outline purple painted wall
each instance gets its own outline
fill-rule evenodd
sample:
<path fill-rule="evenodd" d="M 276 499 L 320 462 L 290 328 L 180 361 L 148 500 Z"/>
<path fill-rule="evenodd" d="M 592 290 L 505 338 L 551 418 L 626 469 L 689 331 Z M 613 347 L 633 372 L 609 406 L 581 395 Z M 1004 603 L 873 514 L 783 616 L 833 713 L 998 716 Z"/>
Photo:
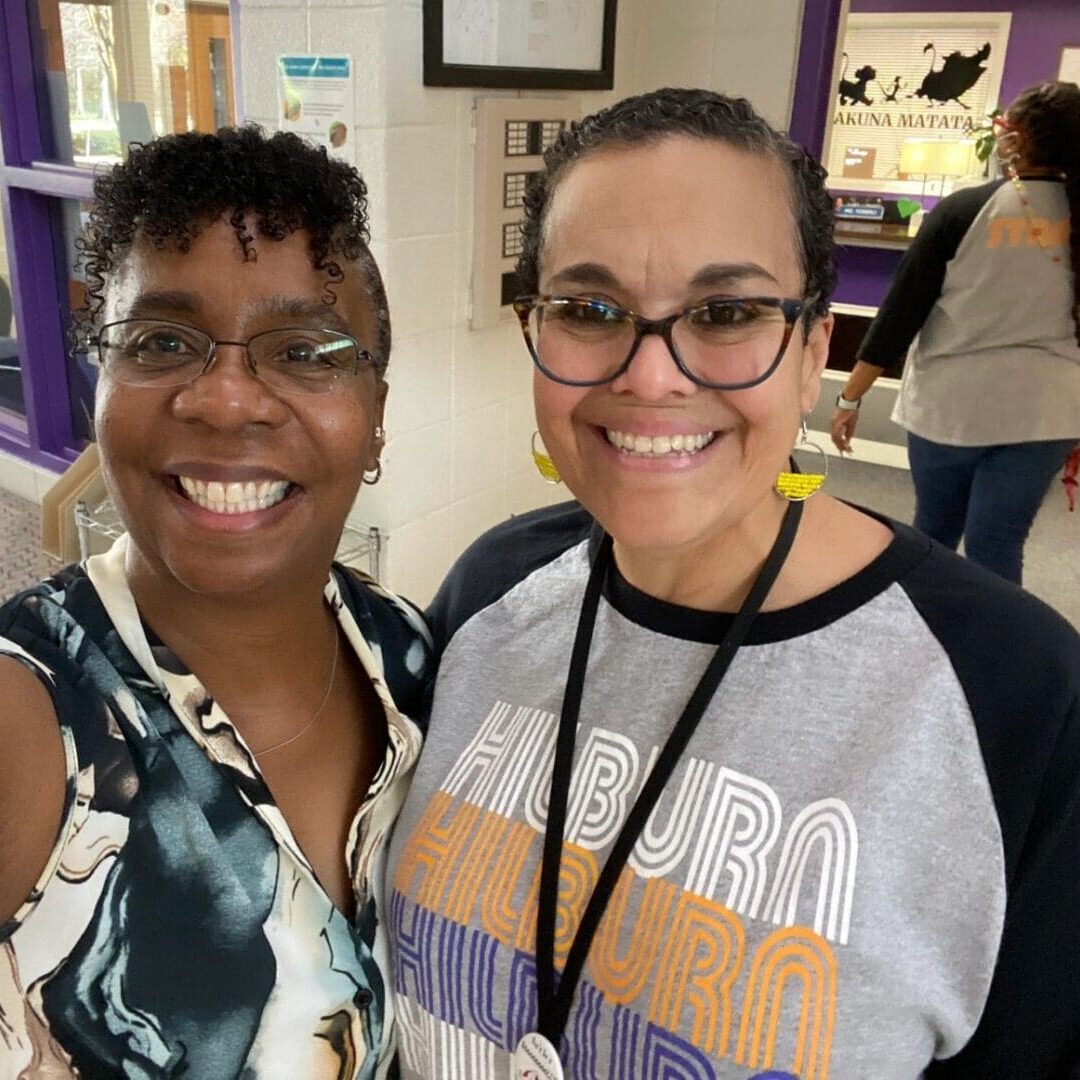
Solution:
<path fill-rule="evenodd" d="M 789 132 L 793 139 L 804 146 L 816 157 L 821 157 L 828 110 L 821 105 L 832 97 L 832 67 L 838 33 L 840 10 L 839 0 L 805 0 L 802 19 L 795 91 L 793 97 Z"/>
<path fill-rule="evenodd" d="M 1027 85 L 1056 77 L 1062 44 L 1080 44 L 1080 0 L 950 0 L 938 5 L 925 0 L 851 0 L 851 13 L 878 12 L 882 13 L 938 11 L 975 12 L 1008 11 L 1013 15 L 999 98 L 1006 103 Z M 834 300 L 877 307 L 883 298 L 900 257 L 899 251 L 849 246 L 838 250 L 839 283 Z M 823 116 L 832 103 L 832 86 L 822 87 L 820 66 L 804 65 L 801 54 L 795 92 L 797 110 L 793 110 L 792 134 L 819 155 L 822 149 L 819 131 L 802 118 L 813 112 L 808 103 L 815 100 L 818 115 Z M 820 55 L 821 9 L 811 12 L 808 7 L 803 26 L 804 36 L 810 33 L 815 39 L 815 50 Z M 807 27 L 807 17 L 817 22 L 817 27 Z M 837 10 L 840 0 L 832 0 Z M 797 130 L 796 119 L 803 121 Z"/>
<path fill-rule="evenodd" d="M 883 299 L 902 255 L 902 251 L 886 248 L 859 247 L 838 245 L 836 251 L 838 286 L 832 300 L 840 302 L 878 307 Z"/>

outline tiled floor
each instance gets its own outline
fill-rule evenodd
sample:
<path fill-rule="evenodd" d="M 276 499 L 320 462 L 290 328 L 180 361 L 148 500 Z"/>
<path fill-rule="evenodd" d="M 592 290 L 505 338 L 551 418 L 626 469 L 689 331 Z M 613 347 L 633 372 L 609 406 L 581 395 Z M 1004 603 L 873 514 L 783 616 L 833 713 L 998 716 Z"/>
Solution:
<path fill-rule="evenodd" d="M 1075 626 L 1080 627 L 1080 513 L 1068 513 L 1060 484 L 1056 480 L 1038 516 L 1026 550 L 1025 582 L 1029 589 L 1064 614 Z M 52 572 L 57 566 L 39 551 L 39 510 L 34 504 L 0 490 L 0 599 Z M 827 488 L 830 493 L 906 521 L 911 521 L 914 501 L 909 475 L 905 471 L 862 463 L 855 459 L 831 459 Z"/>
<path fill-rule="evenodd" d="M 39 509 L 35 504 L 0 490 L 0 598 L 5 599 L 22 588 L 55 571 L 59 565 L 40 551 L 40 520 Z"/>
<path fill-rule="evenodd" d="M 1080 511 L 1070 514 L 1061 483 L 1055 479 L 1037 517 L 1025 549 L 1024 586 L 1059 611 L 1080 630 Z M 908 471 L 862 463 L 852 458 L 829 458 L 830 471 L 826 486 L 831 494 L 907 522 L 912 520 L 914 509 L 914 495 Z"/>

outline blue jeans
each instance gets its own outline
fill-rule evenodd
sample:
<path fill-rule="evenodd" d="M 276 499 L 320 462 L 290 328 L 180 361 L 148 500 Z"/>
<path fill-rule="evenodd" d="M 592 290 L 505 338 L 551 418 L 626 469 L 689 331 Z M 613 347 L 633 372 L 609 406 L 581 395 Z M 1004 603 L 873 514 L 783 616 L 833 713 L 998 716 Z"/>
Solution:
<path fill-rule="evenodd" d="M 990 446 L 958 447 L 939 444 L 908 433 L 909 460 L 916 494 L 915 527 L 954 550 L 963 536 L 966 554 L 971 560 L 1013 582 L 1021 584 L 1023 548 L 1034 518 L 1053 478 L 1078 440 L 1073 439 Z"/>

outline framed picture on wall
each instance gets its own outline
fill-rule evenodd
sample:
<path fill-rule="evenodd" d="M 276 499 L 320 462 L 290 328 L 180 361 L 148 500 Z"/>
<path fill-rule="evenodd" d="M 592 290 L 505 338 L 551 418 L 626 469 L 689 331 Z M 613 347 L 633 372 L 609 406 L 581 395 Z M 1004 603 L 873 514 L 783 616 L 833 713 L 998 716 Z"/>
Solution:
<path fill-rule="evenodd" d="M 1057 76 L 1058 80 L 1080 84 L 1080 45 L 1067 45 L 1062 47 L 1059 68 Z"/>
<path fill-rule="evenodd" d="M 853 13 L 848 16 L 839 45 L 823 158 L 834 190 L 905 196 L 941 195 L 962 176 L 978 174 L 980 166 L 973 154 L 973 131 L 986 123 L 988 113 L 997 103 L 1012 14 L 1006 12 L 930 12 L 922 13 Z"/>
<path fill-rule="evenodd" d="M 430 86 L 581 90 L 605 90 L 613 87 L 616 14 L 617 0 L 423 0 L 423 83 Z"/>

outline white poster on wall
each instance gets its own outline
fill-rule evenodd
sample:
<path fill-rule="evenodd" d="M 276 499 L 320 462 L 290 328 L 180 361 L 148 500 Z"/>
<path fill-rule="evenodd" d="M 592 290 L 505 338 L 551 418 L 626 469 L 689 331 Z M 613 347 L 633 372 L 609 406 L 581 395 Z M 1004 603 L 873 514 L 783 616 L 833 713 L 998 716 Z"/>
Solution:
<path fill-rule="evenodd" d="M 1064 46 L 1062 49 L 1057 79 L 1080 84 L 1080 46 Z"/>
<path fill-rule="evenodd" d="M 280 130 L 292 132 L 315 144 L 324 146 L 331 155 L 355 165 L 354 82 L 350 56 L 294 56 L 278 56 L 278 126 Z"/>
<path fill-rule="evenodd" d="M 849 15 L 843 38 L 839 77 L 832 100 L 824 161 L 832 189 L 914 195 L 926 189 L 926 177 L 913 178 L 900 172 L 901 148 L 906 140 L 962 141 L 973 129 L 986 124 L 988 113 L 996 107 L 1011 20 L 1010 13 L 935 13 L 901 14 L 856 13 Z"/>
<path fill-rule="evenodd" d="M 604 0 L 447 0 L 443 2 L 443 60 L 448 64 L 590 70 L 601 65 L 604 21 Z"/>

